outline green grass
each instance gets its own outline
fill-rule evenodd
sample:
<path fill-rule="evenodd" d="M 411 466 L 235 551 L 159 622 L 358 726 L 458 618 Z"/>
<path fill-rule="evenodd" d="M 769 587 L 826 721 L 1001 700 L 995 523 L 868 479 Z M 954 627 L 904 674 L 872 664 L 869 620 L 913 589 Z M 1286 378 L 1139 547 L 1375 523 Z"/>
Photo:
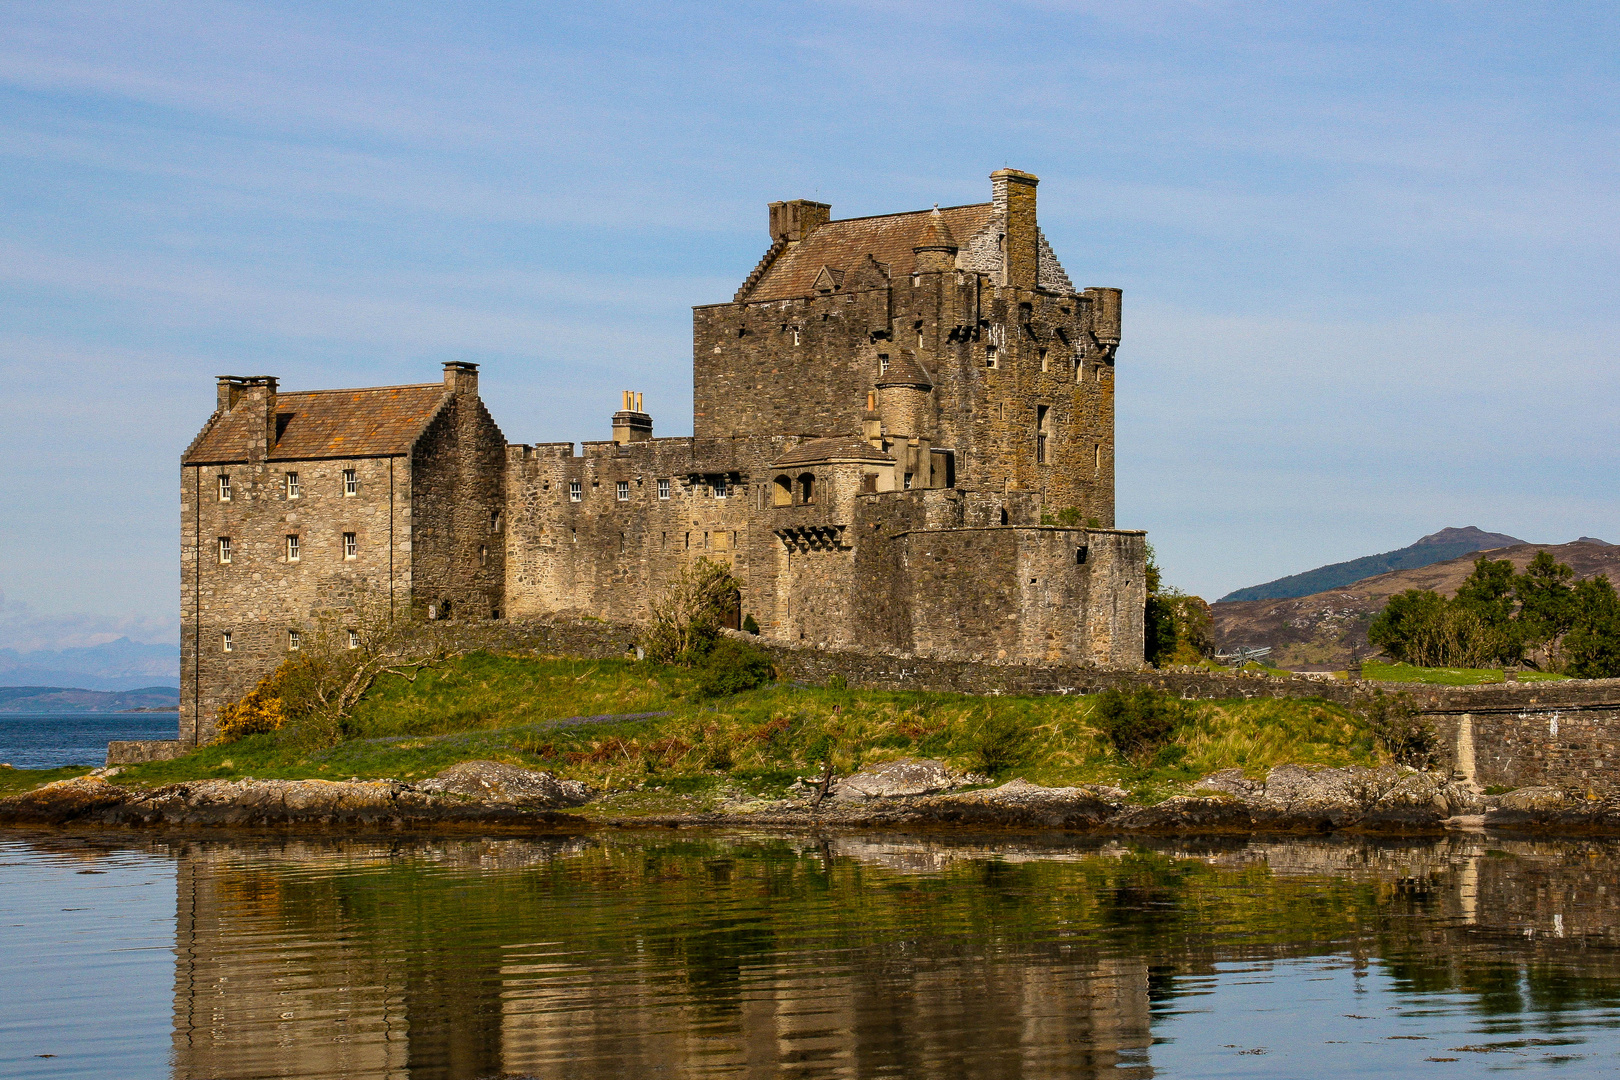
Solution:
<path fill-rule="evenodd" d="M 0 796 L 8 795 L 32 789 L 43 784 L 64 780 L 83 775 L 91 771 L 90 767 L 69 767 L 53 769 L 17 769 L 8 766 L 0 768 Z"/>
<path fill-rule="evenodd" d="M 309 746 L 293 731 L 273 732 L 201 749 L 180 759 L 127 767 L 117 782 L 148 786 L 204 777 L 424 779 L 459 761 L 483 757 L 548 770 L 608 790 L 634 793 L 647 808 L 700 805 L 725 793 L 779 797 L 797 777 L 818 775 L 829 758 L 838 774 L 905 755 L 936 758 L 961 769 L 1056 786 L 1093 782 L 1115 783 L 1151 802 L 1210 772 L 1237 766 L 1257 775 L 1280 763 L 1339 765 L 1374 762 L 1377 756 L 1361 720 L 1339 706 L 1307 698 L 1181 703 L 1183 718 L 1173 747 L 1148 764 L 1133 765 L 1116 757 L 1089 723 L 1096 699 L 1076 696 L 986 696 L 849 690 L 776 684 L 717 701 L 699 698 L 691 671 L 628 660 L 589 661 L 476 653 L 424 672 L 413 682 L 386 675 L 355 711 L 348 739 L 332 747 Z M 578 715 L 665 713 L 658 717 L 559 727 L 556 721 Z M 28 772 L 34 783 L 61 777 Z M 30 786 L 19 772 L 13 786 Z"/>
<path fill-rule="evenodd" d="M 1409 682 L 1442 685 L 1475 685 L 1504 682 L 1503 671 L 1499 669 L 1453 668 L 1424 668 L 1402 663 L 1389 663 L 1366 661 L 1363 665 L 1363 677 L 1367 680 Z M 1524 670 L 1519 675 L 1519 681 L 1559 681 L 1568 678 L 1562 675 Z"/>

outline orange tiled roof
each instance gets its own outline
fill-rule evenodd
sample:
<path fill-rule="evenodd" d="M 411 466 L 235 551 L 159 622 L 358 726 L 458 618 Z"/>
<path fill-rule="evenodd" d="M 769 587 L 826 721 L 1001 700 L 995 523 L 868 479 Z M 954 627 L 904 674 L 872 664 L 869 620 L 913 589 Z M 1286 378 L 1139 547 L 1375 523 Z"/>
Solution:
<path fill-rule="evenodd" d="M 390 387 L 281 393 L 276 398 L 279 437 L 268 458 L 275 460 L 382 456 L 406 454 L 449 395 L 443 382 Z M 249 402 L 229 413 L 216 413 L 183 458 L 183 464 L 198 464 L 246 460 L 256 424 Z"/>
<path fill-rule="evenodd" d="M 823 266 L 845 271 L 850 270 L 867 254 L 889 266 L 892 279 L 911 274 L 915 265 L 915 247 L 923 243 L 932 209 L 888 215 L 831 221 L 815 229 L 809 236 L 783 253 L 763 275 L 745 299 L 752 301 L 783 299 L 813 295 L 813 283 Z M 966 243 L 990 222 L 994 204 L 986 203 L 939 209 L 947 228 L 957 243 Z"/>

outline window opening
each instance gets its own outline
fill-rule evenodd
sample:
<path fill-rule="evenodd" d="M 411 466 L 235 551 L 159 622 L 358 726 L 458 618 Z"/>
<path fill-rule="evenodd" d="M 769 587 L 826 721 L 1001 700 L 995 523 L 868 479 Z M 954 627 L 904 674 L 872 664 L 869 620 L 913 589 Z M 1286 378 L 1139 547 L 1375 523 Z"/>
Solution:
<path fill-rule="evenodd" d="M 812 473 L 801 474 L 799 481 L 800 504 L 809 505 L 814 503 L 815 491 L 815 479 Z"/>
<path fill-rule="evenodd" d="M 293 629 L 288 630 L 288 647 L 289 651 L 298 651 L 301 647 L 301 635 L 299 630 Z"/>
<path fill-rule="evenodd" d="M 231 632 L 227 631 L 221 634 L 221 648 L 223 652 L 233 652 L 233 640 Z"/>
<path fill-rule="evenodd" d="M 1037 405 L 1036 459 L 1037 464 L 1045 464 L 1048 460 L 1049 417 L 1050 411 L 1047 405 Z"/>
<path fill-rule="evenodd" d="M 347 634 L 348 648 L 352 650 L 360 647 L 360 637 L 357 629 L 348 629 Z"/>
<path fill-rule="evenodd" d="M 621 480 L 616 482 L 616 495 L 617 501 L 624 502 L 629 500 L 629 481 Z"/>
<path fill-rule="evenodd" d="M 1076 547 L 1075 556 L 1076 565 L 1082 565 L 1086 563 L 1088 555 L 1088 548 L 1085 546 Z"/>
<path fill-rule="evenodd" d="M 352 532 L 347 532 L 343 534 L 343 548 L 345 560 L 351 560 L 357 558 L 357 535 Z"/>
<path fill-rule="evenodd" d="M 990 369 L 994 369 L 998 367 L 998 348 L 993 345 L 986 346 L 986 367 Z"/>
<path fill-rule="evenodd" d="M 907 471 L 904 475 L 903 483 L 904 485 L 904 490 L 911 490 L 913 483 L 913 474 Z"/>
<path fill-rule="evenodd" d="M 889 367 L 889 354 L 879 354 L 878 358 L 880 366 L 880 376 L 886 374 Z"/>
<path fill-rule="evenodd" d="M 481 566 L 487 565 L 488 559 L 488 550 L 487 546 L 481 546 L 479 550 L 479 561 Z"/>
<path fill-rule="evenodd" d="M 294 534 L 289 534 L 286 538 L 286 557 L 288 562 L 296 562 L 300 560 L 300 539 L 298 535 Z"/>
<path fill-rule="evenodd" d="M 218 500 L 222 502 L 232 501 L 232 492 L 230 475 L 225 474 L 218 475 Z"/>
<path fill-rule="evenodd" d="M 772 483 L 772 506 L 790 506 L 793 501 L 793 494 L 792 481 L 788 475 L 779 475 Z"/>
<path fill-rule="evenodd" d="M 578 502 L 582 501 L 582 485 L 579 480 L 569 481 L 569 497 L 571 502 Z"/>
<path fill-rule="evenodd" d="M 218 537 L 218 562 L 221 564 L 230 564 L 232 561 L 232 539 L 229 537 Z"/>
<path fill-rule="evenodd" d="M 1049 372 L 1049 353 L 1048 349 L 1042 348 L 1039 352 L 1040 367 L 1042 372 Z"/>
<path fill-rule="evenodd" d="M 493 534 L 498 534 L 502 532 L 503 528 L 503 517 L 500 511 L 496 511 L 491 514 L 491 519 L 490 532 Z"/>
<path fill-rule="evenodd" d="M 658 498 L 661 500 L 668 500 L 671 496 L 670 479 L 658 479 Z"/>
<path fill-rule="evenodd" d="M 345 469 L 343 472 L 343 494 L 346 496 L 353 496 L 357 494 L 358 490 L 358 483 L 356 469 Z"/>
<path fill-rule="evenodd" d="M 285 475 L 285 497 L 288 499 L 298 499 L 301 495 L 301 489 L 299 479 L 299 474 L 296 472 L 287 472 Z"/>
<path fill-rule="evenodd" d="M 729 482 L 727 478 L 721 478 L 714 484 L 714 497 L 718 499 L 725 499 L 729 497 Z"/>

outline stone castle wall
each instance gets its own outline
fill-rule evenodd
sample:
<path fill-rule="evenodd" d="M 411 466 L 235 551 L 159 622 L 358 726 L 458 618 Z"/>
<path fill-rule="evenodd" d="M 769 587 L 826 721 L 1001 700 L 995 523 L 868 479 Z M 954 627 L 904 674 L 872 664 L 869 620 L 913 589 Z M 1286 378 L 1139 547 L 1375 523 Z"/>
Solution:
<path fill-rule="evenodd" d="M 473 619 L 500 618 L 505 606 L 506 444 L 501 432 L 476 394 L 458 394 L 445 406 L 416 443 L 412 453 L 414 543 L 412 549 L 411 604 L 421 612 L 431 608 L 434 615 Z"/>

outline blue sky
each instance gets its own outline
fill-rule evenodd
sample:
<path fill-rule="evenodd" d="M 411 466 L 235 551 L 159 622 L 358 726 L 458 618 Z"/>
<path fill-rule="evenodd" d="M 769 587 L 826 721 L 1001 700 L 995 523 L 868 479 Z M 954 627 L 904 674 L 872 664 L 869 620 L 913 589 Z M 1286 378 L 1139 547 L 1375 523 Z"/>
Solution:
<path fill-rule="evenodd" d="M 690 305 L 726 300 L 765 248 L 768 200 L 819 197 L 843 217 L 987 199 L 989 171 L 1008 164 L 1040 175 L 1041 222 L 1076 284 L 1123 287 L 1126 320 L 1118 367 L 1119 525 L 1148 529 L 1171 582 L 1204 595 L 1404 544 L 1445 525 L 1475 525 L 1549 543 L 1589 534 L 1620 542 L 1615 377 L 1620 8 L 1596 4 L 934 3 L 634 5 L 61 3 L 0 5 L 0 361 L 10 404 L 0 432 L 0 646 L 76 646 L 119 635 L 173 641 L 177 625 L 177 456 L 211 410 L 215 373 L 276 373 L 289 388 L 433 380 L 445 359 L 482 362 L 484 396 L 512 441 L 603 438 L 620 388 L 642 389 L 662 435 L 690 432 Z"/>

